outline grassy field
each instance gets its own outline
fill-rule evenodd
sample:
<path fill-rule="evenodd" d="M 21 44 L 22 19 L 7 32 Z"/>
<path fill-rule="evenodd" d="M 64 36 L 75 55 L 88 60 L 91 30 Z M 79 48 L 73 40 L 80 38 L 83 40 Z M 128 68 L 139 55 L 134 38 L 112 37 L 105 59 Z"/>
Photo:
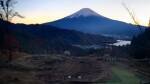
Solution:
<path fill-rule="evenodd" d="M 107 82 L 106 84 L 140 84 L 140 80 L 137 76 L 136 77 L 134 73 L 130 72 L 127 70 L 117 67 L 112 67 L 112 79 Z"/>

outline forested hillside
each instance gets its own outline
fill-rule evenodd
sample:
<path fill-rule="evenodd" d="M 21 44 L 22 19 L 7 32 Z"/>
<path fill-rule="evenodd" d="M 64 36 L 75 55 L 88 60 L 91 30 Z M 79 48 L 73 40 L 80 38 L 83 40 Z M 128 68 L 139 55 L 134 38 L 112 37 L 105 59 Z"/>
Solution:
<path fill-rule="evenodd" d="M 14 49 L 16 49 L 23 52 L 32 53 L 62 53 L 66 50 L 68 50 L 76 52 L 81 51 L 81 49 L 71 45 L 104 45 L 108 43 L 112 43 L 116 41 L 112 38 L 106 37 L 99 35 L 92 35 L 79 32 L 71 30 L 59 29 L 55 27 L 51 26 L 39 25 L 30 25 L 18 24 L 14 24 L 2 21 L 0 21 L 1 22 L 0 27 L 1 33 L 2 31 L 1 39 L 3 43 L 0 44 L 2 44 L 1 47 L 5 45 L 5 48 Z"/>

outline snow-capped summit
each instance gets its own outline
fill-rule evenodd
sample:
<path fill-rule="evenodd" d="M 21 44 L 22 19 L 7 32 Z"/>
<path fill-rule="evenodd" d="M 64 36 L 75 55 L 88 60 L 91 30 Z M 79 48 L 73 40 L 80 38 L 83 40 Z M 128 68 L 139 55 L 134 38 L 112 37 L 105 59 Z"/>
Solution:
<path fill-rule="evenodd" d="M 92 16 L 100 16 L 100 15 L 89 8 L 84 8 L 80 10 L 70 16 L 67 17 L 69 18 L 73 18 L 81 16 L 83 17 Z"/>
<path fill-rule="evenodd" d="M 115 20 L 113 20 L 104 16 L 101 15 L 88 8 L 84 8 L 74 13 L 69 16 L 63 18 L 52 22 L 46 23 L 44 24 L 49 25 L 50 25 L 63 29 L 75 30 L 78 31 L 91 34 L 95 34 L 109 36 L 117 38 L 123 38 L 128 39 L 129 37 L 129 39 L 138 34 L 139 34 L 139 28 L 138 30 L 137 26 L 130 24 Z"/>

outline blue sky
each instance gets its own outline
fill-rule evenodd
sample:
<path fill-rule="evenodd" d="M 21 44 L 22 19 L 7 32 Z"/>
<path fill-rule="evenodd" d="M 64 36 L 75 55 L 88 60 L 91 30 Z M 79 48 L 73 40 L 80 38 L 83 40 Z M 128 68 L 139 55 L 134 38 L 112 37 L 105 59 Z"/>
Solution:
<path fill-rule="evenodd" d="M 136 17 L 141 24 L 144 25 L 148 24 L 148 23 L 150 16 L 150 0 L 18 0 L 18 3 L 14 6 L 16 6 L 15 9 L 22 15 L 26 17 L 24 19 L 16 18 L 13 19 L 13 22 L 17 23 L 21 23 L 32 24 L 48 22 L 56 20 L 62 18 L 71 14 L 83 8 L 90 8 L 100 14 L 106 17 L 117 20 L 123 21 L 129 23 L 133 23 L 133 22 L 128 13 L 123 7 L 121 3 L 123 2 L 127 4 L 130 9 L 133 10 L 136 16 Z"/>

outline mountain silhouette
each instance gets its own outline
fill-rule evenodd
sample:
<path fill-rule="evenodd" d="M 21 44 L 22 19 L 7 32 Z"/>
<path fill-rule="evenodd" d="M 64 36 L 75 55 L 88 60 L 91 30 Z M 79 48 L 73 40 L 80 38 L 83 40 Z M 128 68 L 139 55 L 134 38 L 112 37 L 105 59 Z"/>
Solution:
<path fill-rule="evenodd" d="M 136 35 L 140 33 L 139 28 L 135 25 L 130 24 L 123 22 L 115 20 L 113 20 L 109 18 L 103 16 L 99 14 L 88 8 L 84 8 L 80 10 L 73 14 L 71 14 L 71 15 L 55 21 L 51 22 L 45 23 L 45 25 L 50 25 L 58 27 L 64 29 L 75 30 L 86 33 L 93 34 L 97 34 L 102 35 L 115 37 L 120 38 L 131 38 Z"/>

